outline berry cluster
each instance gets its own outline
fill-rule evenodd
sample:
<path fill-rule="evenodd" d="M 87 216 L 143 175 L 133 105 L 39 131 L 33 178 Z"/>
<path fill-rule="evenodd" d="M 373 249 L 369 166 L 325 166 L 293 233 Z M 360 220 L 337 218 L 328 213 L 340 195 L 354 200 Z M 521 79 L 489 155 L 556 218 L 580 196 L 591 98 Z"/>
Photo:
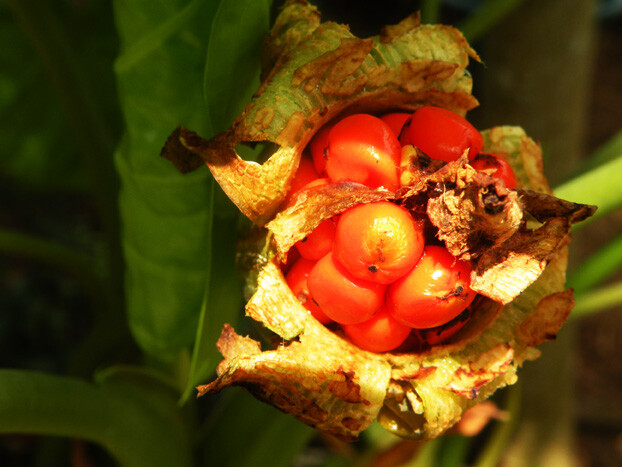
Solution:
<path fill-rule="evenodd" d="M 340 215 L 324 221 L 295 247 L 298 258 L 287 270 L 286 280 L 293 293 L 314 317 L 324 324 L 338 323 L 349 338 L 361 348 L 378 352 L 397 349 L 411 334 L 431 345 L 441 343 L 460 329 L 468 318 L 470 305 L 476 294 L 470 288 L 471 263 L 454 258 L 442 244 L 429 234 L 429 221 L 392 202 L 381 201 L 354 206 Z M 309 155 L 303 157 L 292 184 L 289 196 L 317 185 L 348 181 L 395 191 L 399 188 L 401 148 L 411 144 L 431 158 L 448 162 L 458 159 L 467 149 L 470 166 L 500 179 L 509 189 L 516 186 L 511 167 L 498 156 L 480 153 L 483 144 L 481 134 L 461 116 L 439 107 L 423 107 L 412 113 L 391 113 L 378 117 L 367 114 L 355 114 L 323 127 L 309 144 Z"/>

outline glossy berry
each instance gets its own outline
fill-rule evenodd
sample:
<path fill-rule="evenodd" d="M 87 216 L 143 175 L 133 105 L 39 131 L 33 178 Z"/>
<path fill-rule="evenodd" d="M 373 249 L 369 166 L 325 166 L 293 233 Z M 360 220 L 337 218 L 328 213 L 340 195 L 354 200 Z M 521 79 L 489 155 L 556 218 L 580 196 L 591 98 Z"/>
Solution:
<path fill-rule="evenodd" d="M 372 318 L 358 324 L 343 325 L 342 328 L 351 341 L 361 348 L 367 350 L 375 352 L 383 352 L 393 350 L 402 344 L 413 329 L 396 321 L 390 314 L 385 304 Z"/>
<path fill-rule="evenodd" d="M 399 186 L 398 168 L 400 163 L 401 153 L 401 147 L 397 138 L 388 125 L 378 118 L 367 114 L 356 114 L 347 117 L 335 124 L 328 134 L 328 144 L 327 157 L 325 169 L 328 176 L 333 182 L 348 181 L 357 182 L 372 188 L 383 187 L 394 192 Z"/>
<path fill-rule="evenodd" d="M 288 203 L 295 194 L 302 190 L 305 186 L 319 178 L 312 162 L 308 157 L 302 157 L 300 161 L 299 166 L 291 183 L 290 189 L 286 198 L 286 203 Z"/>
<path fill-rule="evenodd" d="M 399 138 L 401 132 L 404 125 L 406 121 L 410 119 L 412 114 L 408 113 L 389 113 L 381 116 L 380 119 L 384 121 L 391 129 L 395 136 Z"/>
<path fill-rule="evenodd" d="M 426 106 L 415 111 L 410 122 L 402 131 L 400 141 L 402 145 L 414 145 L 430 157 L 448 162 L 458 159 L 468 147 L 470 161 L 481 151 L 483 139 L 480 133 L 465 119 L 459 115 L 446 109 L 430 106 Z"/>
<path fill-rule="evenodd" d="M 301 256 L 304 258 L 312 260 L 317 260 L 329 253 L 332 249 L 335 236 L 336 227 L 332 219 L 326 219 L 319 224 L 306 238 L 296 243 L 295 245 Z"/>
<path fill-rule="evenodd" d="M 430 345 L 436 345 L 444 343 L 466 325 L 471 315 L 471 309 L 467 308 L 455 318 L 442 326 L 432 328 L 416 330 L 422 342 L 423 341 Z"/>
<path fill-rule="evenodd" d="M 321 175 L 325 175 L 325 169 L 328 152 L 328 136 L 334 124 L 330 123 L 323 126 L 314 136 L 309 144 L 309 147 L 314 166 L 317 173 Z"/>
<path fill-rule="evenodd" d="M 460 314 L 472 301 L 476 294 L 470 288 L 470 275 L 472 269 L 470 263 L 458 260 L 449 253 L 444 247 L 436 246 L 425 246 L 423 255 L 417 264 L 408 274 L 389 286 L 387 294 L 387 302 L 391 304 L 393 317 L 402 323 L 415 328 L 430 328 L 440 326 L 450 321 Z"/>
<path fill-rule="evenodd" d="M 479 171 L 485 170 L 491 172 L 491 176 L 498 178 L 503 182 L 506 188 L 516 188 L 516 183 L 514 173 L 510 164 L 500 157 L 493 154 L 479 154 L 469 163 L 473 168 Z"/>
<path fill-rule="evenodd" d="M 303 186 L 301 190 L 299 191 L 306 190 L 307 190 L 321 186 L 327 185 L 331 182 L 330 181 L 329 179 L 325 177 L 321 177 L 314 180 Z"/>
<path fill-rule="evenodd" d="M 416 223 L 407 209 L 386 201 L 357 205 L 342 214 L 338 223 L 333 252 L 336 259 L 355 277 L 384 284 L 389 284 L 409 272 L 420 258 L 424 247 L 424 229 L 422 223 Z"/>
<path fill-rule="evenodd" d="M 326 316 L 312 298 L 308 288 L 307 281 L 310 272 L 317 262 L 301 258 L 293 264 L 286 276 L 286 281 L 293 293 L 303 306 L 320 322 L 324 324 L 331 322 L 331 319 Z"/>
<path fill-rule="evenodd" d="M 331 252 L 317 262 L 311 271 L 308 278 L 308 287 L 314 299 L 326 315 L 333 320 L 342 324 L 355 324 L 368 320 L 383 305 L 386 290 L 386 286 L 373 282 L 357 279 L 335 260 Z"/>

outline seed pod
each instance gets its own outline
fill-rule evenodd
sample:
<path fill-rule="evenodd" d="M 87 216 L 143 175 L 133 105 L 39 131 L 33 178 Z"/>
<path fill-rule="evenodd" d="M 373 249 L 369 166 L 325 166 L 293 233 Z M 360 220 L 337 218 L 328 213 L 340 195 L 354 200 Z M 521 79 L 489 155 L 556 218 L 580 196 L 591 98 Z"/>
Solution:
<path fill-rule="evenodd" d="M 224 358 L 218 367 L 216 380 L 198 388 L 201 395 L 236 385 L 310 425 L 345 439 L 354 439 L 376 419 L 386 428 L 399 436 L 420 440 L 440 435 L 458 421 L 466 410 L 488 398 L 496 389 L 515 382 L 517 367 L 539 355 L 536 345 L 555 337 L 573 305 L 572 290 L 563 290 L 570 225 L 591 216 L 595 208 L 555 199 L 543 175 L 540 148 L 518 127 L 497 127 L 483 132 L 483 152 L 495 154 L 512 164 L 518 188 L 510 191 L 498 179 L 470 167 L 467 154 L 449 163 L 431 160 L 412 146 L 402 148 L 400 187 L 396 192 L 345 182 L 319 185 L 297 192 L 284 204 L 304 148 L 324 124 L 355 113 L 411 112 L 426 104 L 464 113 L 478 104 L 471 94 L 471 76 L 466 70 L 469 58 L 478 59 L 461 34 L 451 27 L 420 25 L 417 14 L 383 30 L 377 38 L 357 39 L 344 26 L 319 22 L 317 11 L 303 0 L 286 2 L 265 45 L 263 84 L 230 129 L 208 141 L 180 127 L 168 139 L 162 153 L 184 173 L 206 163 L 225 192 L 258 229 L 240 245 L 239 262 L 246 273 L 247 314 L 278 337 L 277 347 L 262 349 L 261 344 L 225 326 L 217 345 Z M 429 219 L 446 248 L 459 259 L 472 262 L 471 288 L 479 294 L 471 306 L 471 319 L 445 344 L 381 353 L 362 350 L 342 335 L 314 319 L 289 289 L 280 267 L 287 261 L 289 250 L 324 221 L 358 204 L 388 200 Z M 234 150 L 239 143 L 269 143 L 275 148 L 263 165 L 242 160 Z"/>

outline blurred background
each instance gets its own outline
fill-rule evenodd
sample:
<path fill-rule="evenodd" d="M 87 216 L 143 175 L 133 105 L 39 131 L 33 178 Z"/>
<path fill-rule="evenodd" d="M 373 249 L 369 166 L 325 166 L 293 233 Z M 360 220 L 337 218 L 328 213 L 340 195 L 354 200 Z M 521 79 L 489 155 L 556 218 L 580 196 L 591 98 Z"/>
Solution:
<path fill-rule="evenodd" d="M 168 134 L 181 123 L 208 137 L 227 127 L 257 86 L 258 48 L 279 2 L 205 1 L 4 0 L 0 8 L 0 366 L 0 466 L 115 465 L 141 456 L 140 443 L 127 438 L 137 452 L 99 432 L 116 421 L 92 419 L 82 438 L 69 423 L 62 424 L 64 404 L 87 417 L 98 399 L 79 405 L 81 396 L 62 402 L 63 394 L 104 387 L 103 400 L 123 405 L 127 387 L 145 403 L 145 419 L 137 409 L 135 429 L 147 426 L 155 409 L 166 411 L 164 434 L 183 424 L 180 445 L 187 456 L 173 465 L 448 465 L 622 466 L 622 290 L 622 211 L 617 193 L 602 216 L 574 233 L 568 279 L 577 292 L 577 309 L 554 343 L 543 345 L 544 357 L 520 371 L 520 385 L 495 395 L 497 407 L 512 414 L 512 422 L 493 421 L 474 436 L 457 433 L 431 443 L 398 442 L 373 429 L 357 443 L 347 445 L 315 433 L 241 392 L 196 402 L 190 397 L 192 385 L 207 380 L 219 358 L 212 346 L 223 322 L 238 319 L 242 303 L 233 263 L 232 231 L 240 221 L 234 209 L 212 185 L 206 171 L 183 178 L 157 156 Z M 420 9 L 423 22 L 452 24 L 460 28 L 483 60 L 470 66 L 480 106 L 468 115 L 478 129 L 504 124 L 520 125 L 543 146 L 546 172 L 552 187 L 568 187 L 572 179 L 595 183 L 584 175 L 622 156 L 622 2 L 587 0 L 316 1 L 323 19 L 349 24 L 354 35 L 366 37 Z M 38 388 L 29 398 L 15 398 L 25 387 Z M 204 311 L 211 308 L 224 311 L 215 317 Z M 141 440 L 151 446 L 148 428 Z M 240 445 L 252 453 L 242 457 Z"/>

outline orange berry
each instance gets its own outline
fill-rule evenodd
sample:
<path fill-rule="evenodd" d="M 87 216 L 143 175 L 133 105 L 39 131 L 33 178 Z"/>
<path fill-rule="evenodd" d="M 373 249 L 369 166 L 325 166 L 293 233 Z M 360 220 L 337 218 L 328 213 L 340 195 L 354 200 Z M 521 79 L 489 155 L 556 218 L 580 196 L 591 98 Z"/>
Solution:
<path fill-rule="evenodd" d="M 310 151 L 315 169 L 319 175 L 325 175 L 325 169 L 327 157 L 328 145 L 328 135 L 335 124 L 329 123 L 321 128 L 314 136 L 309 144 Z"/>
<path fill-rule="evenodd" d="M 355 277 L 384 284 L 388 284 L 408 273 L 420 258 L 424 247 L 424 228 L 422 223 L 415 222 L 407 209 L 386 201 L 357 205 L 342 214 L 337 226 L 334 248 L 335 258 Z"/>
<path fill-rule="evenodd" d="M 414 145 L 430 157 L 448 162 L 458 159 L 467 148 L 469 149 L 468 159 L 472 160 L 481 150 L 483 143 L 482 135 L 464 118 L 456 113 L 446 109 L 432 106 L 426 106 L 418 109 L 414 112 L 410 121 L 404 128 L 400 136 L 401 145 Z"/>
<path fill-rule="evenodd" d="M 308 288 L 307 282 L 310 271 L 315 266 L 316 262 L 302 258 L 295 262 L 286 276 L 286 281 L 293 293 L 300 302 L 320 323 L 325 324 L 330 323 L 331 319 L 324 314 L 311 295 Z"/>
<path fill-rule="evenodd" d="M 411 118 L 412 114 L 408 113 L 389 113 L 381 116 L 380 119 L 384 121 L 391 129 L 395 136 L 399 138 L 401 132 L 403 127 L 407 120 Z"/>
<path fill-rule="evenodd" d="M 479 153 L 470 164 L 475 170 L 480 171 L 486 170 L 492 172 L 491 176 L 500 179 L 504 184 L 506 188 L 516 188 L 516 182 L 513 170 L 510 164 L 500 157 L 494 154 L 483 154 Z"/>
<path fill-rule="evenodd" d="M 326 219 L 319 224 L 309 235 L 302 240 L 296 243 L 295 245 L 302 257 L 311 260 L 318 260 L 324 256 L 332 250 L 336 228 L 332 219 Z"/>
<path fill-rule="evenodd" d="M 430 328 L 440 326 L 450 321 L 460 314 L 472 301 L 477 294 L 470 289 L 470 276 L 472 269 L 470 262 L 456 260 L 445 247 L 427 245 L 424 249 L 423 255 L 414 268 L 406 275 L 389 286 L 387 294 L 387 301 L 390 305 L 393 317 L 400 322 L 415 328 Z"/>
<path fill-rule="evenodd" d="M 335 124 L 328 134 L 328 147 L 325 171 L 332 182 L 351 181 L 365 185 L 372 188 L 383 187 L 394 192 L 399 186 L 399 175 L 398 171 L 401 155 L 401 147 L 396 137 L 389 126 L 378 118 L 367 114 L 356 114 L 347 117 Z"/>
<path fill-rule="evenodd" d="M 404 325 L 395 320 L 390 314 L 386 304 L 373 316 L 369 319 L 361 323 L 348 325 L 342 325 L 343 330 L 353 343 L 363 349 L 375 352 L 383 352 L 392 350 L 401 345 L 409 335 L 412 329 L 411 327 Z"/>
<path fill-rule="evenodd" d="M 306 157 L 301 157 L 299 165 L 294 177 L 292 180 L 288 194 L 285 202 L 288 204 L 294 194 L 300 191 L 307 185 L 318 179 L 319 177 L 311 160 Z"/>
<path fill-rule="evenodd" d="M 353 324 L 362 322 L 368 319 L 383 305 L 386 289 L 385 285 L 359 279 L 353 276 L 334 259 L 333 254 L 329 253 L 317 262 L 311 271 L 308 278 L 308 287 L 314 299 L 326 315 L 333 320 L 342 324 Z"/>
<path fill-rule="evenodd" d="M 471 309 L 468 307 L 456 317 L 444 325 L 438 327 L 423 329 L 417 329 L 416 331 L 421 340 L 430 345 L 436 345 L 444 343 L 466 325 L 471 315 Z"/>

